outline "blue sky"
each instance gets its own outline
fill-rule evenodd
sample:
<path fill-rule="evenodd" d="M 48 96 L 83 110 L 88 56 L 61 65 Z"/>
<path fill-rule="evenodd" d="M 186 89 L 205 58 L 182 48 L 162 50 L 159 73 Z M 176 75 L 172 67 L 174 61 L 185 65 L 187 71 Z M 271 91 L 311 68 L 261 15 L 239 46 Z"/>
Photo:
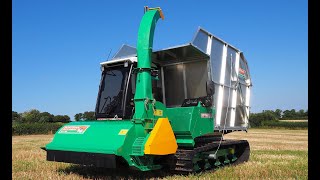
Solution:
<path fill-rule="evenodd" d="M 124 1 L 101 1 L 75 0 L 61 1 L 13 0 L 12 45 L 12 110 L 22 112 L 34 108 L 56 114 L 67 114 L 73 119 L 74 114 L 90 110 L 94 110 L 96 101 L 101 72 L 99 63 L 106 60 L 111 49 L 113 54 L 124 44 L 136 45 L 138 29 L 143 12 L 143 6 L 155 7 L 160 6 L 163 10 L 165 17 L 165 21 L 159 21 L 156 29 L 154 41 L 154 49 L 160 49 L 190 42 L 199 25 L 200 26 L 243 51 L 248 61 L 253 83 L 251 106 L 251 112 L 257 112 L 267 109 L 308 109 L 308 19 L 307 0 L 278 0 L 258 1 L 253 0 L 241 1 L 237 0 L 221 1 L 168 1 L 164 0 Z"/>

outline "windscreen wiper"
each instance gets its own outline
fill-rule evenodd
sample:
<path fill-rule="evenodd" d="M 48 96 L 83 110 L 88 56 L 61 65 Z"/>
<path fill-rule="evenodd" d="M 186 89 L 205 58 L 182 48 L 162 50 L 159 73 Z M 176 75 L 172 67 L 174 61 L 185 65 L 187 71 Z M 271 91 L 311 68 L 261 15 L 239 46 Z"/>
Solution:
<path fill-rule="evenodd" d="M 110 115 L 118 104 L 118 98 L 115 96 L 113 101 L 111 102 L 109 102 L 111 103 L 107 105 L 105 112 L 107 115 Z"/>
<path fill-rule="evenodd" d="M 116 107 L 117 107 L 120 102 L 120 98 L 122 93 L 121 94 L 122 90 L 121 90 L 118 94 L 118 95 L 113 97 L 113 99 L 107 106 L 105 112 L 107 115 L 111 115 L 109 114 L 112 113 Z"/>
<path fill-rule="evenodd" d="M 111 102 L 111 97 L 109 96 L 108 95 L 105 99 L 104 97 L 105 101 L 101 109 L 102 111 L 103 109 L 106 104 L 109 98 L 110 100 L 110 104 Z"/>

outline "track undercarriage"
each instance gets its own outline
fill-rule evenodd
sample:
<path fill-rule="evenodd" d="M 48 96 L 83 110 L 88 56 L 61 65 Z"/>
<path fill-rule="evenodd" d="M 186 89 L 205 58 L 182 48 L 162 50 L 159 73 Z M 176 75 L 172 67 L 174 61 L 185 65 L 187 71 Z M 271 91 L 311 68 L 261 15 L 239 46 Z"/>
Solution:
<path fill-rule="evenodd" d="M 196 139 L 196 146 L 192 149 L 185 149 L 179 148 L 169 164 L 169 168 L 174 171 L 183 172 L 198 172 L 198 171 L 214 169 L 228 165 L 234 165 L 239 164 L 245 162 L 249 160 L 250 152 L 250 148 L 249 144 L 247 140 L 221 140 L 221 135 L 220 137 L 214 136 L 208 136 L 206 137 L 201 137 Z"/>

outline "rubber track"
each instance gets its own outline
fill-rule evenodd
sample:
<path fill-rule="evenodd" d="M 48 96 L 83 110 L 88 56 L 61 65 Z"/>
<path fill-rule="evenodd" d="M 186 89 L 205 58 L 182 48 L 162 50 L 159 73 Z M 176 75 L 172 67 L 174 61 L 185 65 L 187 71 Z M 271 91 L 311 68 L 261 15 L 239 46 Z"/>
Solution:
<path fill-rule="evenodd" d="M 201 139 L 198 139 L 198 142 L 202 145 L 196 145 L 195 149 L 190 150 L 186 149 L 178 149 L 175 155 L 176 162 L 174 167 L 172 169 L 176 170 L 174 171 L 192 172 L 194 171 L 192 159 L 196 154 L 204 152 L 212 151 L 216 150 L 219 145 L 220 141 L 215 139 L 215 141 L 207 142 L 208 140 L 212 140 L 212 138 L 205 138 Z M 244 140 L 222 140 L 221 142 L 220 149 L 227 149 L 227 148 L 236 146 L 236 150 L 235 154 L 238 159 L 233 163 L 232 162 L 233 165 L 238 164 L 245 162 L 249 160 L 250 150 L 249 144 L 248 141 Z"/>

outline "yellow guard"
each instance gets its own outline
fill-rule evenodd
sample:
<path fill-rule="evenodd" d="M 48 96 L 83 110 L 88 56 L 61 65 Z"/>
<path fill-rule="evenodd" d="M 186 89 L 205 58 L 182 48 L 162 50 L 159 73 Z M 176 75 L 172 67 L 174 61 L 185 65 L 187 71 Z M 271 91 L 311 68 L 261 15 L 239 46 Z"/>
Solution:
<path fill-rule="evenodd" d="M 146 143 L 145 144 L 144 153 L 146 154 L 159 155 L 174 154 L 176 151 L 178 146 L 177 145 L 175 137 L 172 129 L 170 124 L 168 120 L 168 118 L 159 118 L 155 126 L 151 132 L 149 137 Z"/>

